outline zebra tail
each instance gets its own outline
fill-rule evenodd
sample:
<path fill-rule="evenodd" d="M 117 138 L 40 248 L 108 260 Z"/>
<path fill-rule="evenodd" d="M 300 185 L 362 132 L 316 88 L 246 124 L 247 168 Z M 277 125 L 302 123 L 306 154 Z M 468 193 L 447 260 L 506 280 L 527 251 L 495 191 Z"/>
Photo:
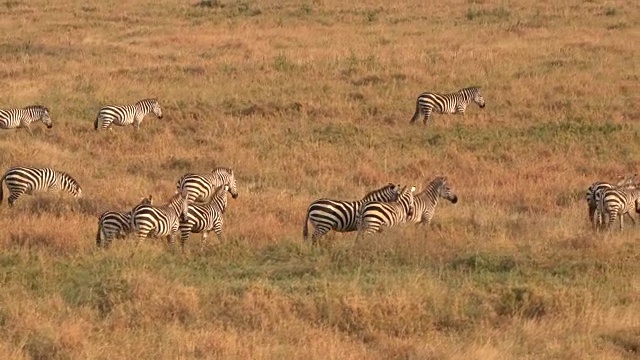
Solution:
<path fill-rule="evenodd" d="M 0 180 L 0 204 L 2 204 L 3 198 L 3 182 L 5 181 L 6 173 Z"/>
<path fill-rule="evenodd" d="M 94 123 L 94 129 L 97 130 L 98 130 L 99 124 L 99 115 L 98 115 L 95 120 Z"/>
<path fill-rule="evenodd" d="M 308 227 L 309 213 L 307 213 L 307 215 L 305 218 L 303 229 L 303 242 L 307 240 L 308 238 Z"/>
<path fill-rule="evenodd" d="M 102 226 L 103 225 L 99 224 L 96 238 L 96 245 L 97 247 L 101 247 L 102 241 Z"/>
<path fill-rule="evenodd" d="M 410 121 L 410 124 L 412 124 L 420 118 L 420 112 L 419 101 L 416 101 L 416 109 L 414 114 Z"/>

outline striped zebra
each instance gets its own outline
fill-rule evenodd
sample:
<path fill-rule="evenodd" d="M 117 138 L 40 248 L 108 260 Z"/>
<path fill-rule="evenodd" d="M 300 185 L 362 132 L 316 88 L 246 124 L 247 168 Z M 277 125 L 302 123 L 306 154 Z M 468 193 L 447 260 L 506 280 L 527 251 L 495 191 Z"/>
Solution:
<path fill-rule="evenodd" d="M 404 187 L 401 191 L 397 201 L 387 202 L 381 202 L 377 201 L 369 202 L 362 206 L 356 220 L 356 227 L 358 231 L 356 238 L 356 243 L 367 234 L 371 234 L 382 231 L 383 227 L 393 227 L 403 223 L 413 216 L 414 208 L 414 196 L 415 186 L 410 188 Z"/>
<path fill-rule="evenodd" d="M 67 173 L 49 168 L 17 167 L 11 167 L 0 179 L 0 204 L 2 203 L 3 197 L 3 190 L 2 183 L 5 182 L 10 193 L 8 200 L 10 206 L 13 207 L 18 198 L 24 194 L 33 195 L 35 192 L 64 190 L 70 193 L 76 198 L 81 197 L 81 188 L 76 180 Z"/>
<path fill-rule="evenodd" d="M 410 121 L 412 125 L 422 114 L 424 123 L 426 126 L 432 112 L 443 114 L 464 114 L 466 107 L 473 101 L 481 108 L 485 108 L 485 101 L 481 94 L 479 87 L 469 87 L 460 90 L 454 93 L 442 94 L 427 92 L 422 93 L 417 99 L 416 104 L 416 109 L 414 114 Z"/>
<path fill-rule="evenodd" d="M 428 184 L 426 188 L 421 192 L 414 195 L 414 210 L 412 215 L 408 220 L 408 222 L 417 223 L 428 225 L 432 218 L 440 198 L 449 200 L 451 203 L 456 204 L 458 200 L 457 196 L 450 188 L 447 183 L 447 177 L 438 176 Z"/>
<path fill-rule="evenodd" d="M 153 98 L 141 100 L 134 104 L 120 105 L 109 105 L 105 106 L 100 109 L 94 122 L 94 126 L 95 130 L 99 130 L 99 128 L 106 129 L 112 124 L 119 126 L 123 126 L 133 124 L 135 129 L 139 129 L 140 124 L 147 114 L 152 113 L 159 119 L 163 118 L 162 110 L 157 99 Z"/>
<path fill-rule="evenodd" d="M 586 199 L 588 206 L 588 213 L 589 219 L 592 223 L 595 230 L 602 226 L 604 221 L 602 214 L 598 210 L 598 204 L 602 197 L 604 191 L 608 189 L 617 188 L 631 189 L 636 187 L 636 180 L 637 174 L 625 177 L 619 176 L 617 184 L 613 184 L 606 182 L 594 182 L 588 189 L 586 195 Z"/>
<path fill-rule="evenodd" d="M 48 108 L 40 105 L 32 105 L 23 108 L 5 109 L 0 109 L 0 129 L 5 129 L 26 128 L 30 134 L 31 132 L 30 124 L 33 122 L 40 121 L 45 124 L 48 128 L 52 128 L 52 121 L 50 117 Z"/>
<path fill-rule="evenodd" d="M 182 192 L 174 195 L 166 205 L 160 207 L 148 204 L 140 204 L 132 209 L 130 225 L 131 231 L 136 233 L 139 243 L 145 238 L 150 235 L 159 236 L 166 236 L 169 244 L 173 244 L 174 240 L 174 236 L 179 230 L 179 223 L 186 219 L 189 202 L 186 193 Z"/>
<path fill-rule="evenodd" d="M 122 238 L 131 232 L 131 212 L 106 211 L 99 217 L 97 234 L 96 239 L 96 245 L 99 247 L 108 247 L 112 239 L 117 238 Z M 144 204 L 149 205 L 153 205 L 153 200 L 151 194 L 141 200 L 138 205 Z"/>
<path fill-rule="evenodd" d="M 311 203 L 308 208 L 303 230 L 303 240 L 307 240 L 309 231 L 308 226 L 309 222 L 313 225 L 314 229 L 312 236 L 312 243 L 316 244 L 321 237 L 332 230 L 339 232 L 349 232 L 356 231 L 356 217 L 363 205 L 371 201 L 395 201 L 398 197 L 400 193 L 400 189 L 398 185 L 390 183 L 383 187 L 370 192 L 364 196 L 361 200 L 355 201 L 345 201 L 329 199 L 319 199 Z"/>
<path fill-rule="evenodd" d="M 606 227 L 610 229 L 618 216 L 620 220 L 620 230 L 623 231 L 623 219 L 625 214 L 638 210 L 638 202 L 640 198 L 640 190 L 636 189 L 620 189 L 613 188 L 604 190 L 601 198 L 598 204 L 598 211 L 604 216 L 608 215 Z M 630 215 L 630 218 L 635 226 L 635 220 Z"/>
<path fill-rule="evenodd" d="M 182 176 L 177 182 L 176 186 L 177 190 L 176 193 L 183 191 L 187 191 L 190 202 L 197 201 L 204 202 L 208 202 L 211 197 L 217 188 L 224 185 L 229 185 L 229 191 L 234 199 L 238 197 L 236 179 L 233 170 L 229 168 L 217 167 L 211 173 L 203 174 L 197 174 L 189 173 Z"/>
<path fill-rule="evenodd" d="M 181 247 L 184 252 L 185 243 L 191 233 L 202 233 L 201 248 L 206 242 L 209 232 L 212 231 L 217 235 L 218 239 L 222 240 L 223 215 L 227 205 L 227 193 L 230 189 L 229 185 L 225 185 L 218 188 L 212 197 L 210 202 L 202 204 L 194 203 L 190 203 L 188 208 L 186 221 L 180 221 Z"/>

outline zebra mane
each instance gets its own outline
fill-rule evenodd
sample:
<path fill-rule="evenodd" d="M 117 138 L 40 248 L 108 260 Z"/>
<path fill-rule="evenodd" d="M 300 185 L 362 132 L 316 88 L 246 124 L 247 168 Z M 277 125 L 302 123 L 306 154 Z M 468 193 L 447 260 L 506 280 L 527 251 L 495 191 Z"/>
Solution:
<path fill-rule="evenodd" d="M 30 105 L 23 108 L 25 110 L 44 110 L 42 111 L 48 112 L 49 111 L 47 107 L 41 105 L 37 105 L 37 104 L 35 105 Z"/>
<path fill-rule="evenodd" d="M 428 193 L 426 192 L 431 189 L 436 190 L 440 188 L 446 184 L 447 178 L 446 176 L 436 176 L 427 186 L 419 193 L 415 195 L 418 196 Z"/>
<path fill-rule="evenodd" d="M 158 101 L 158 99 L 156 98 L 146 98 L 137 102 L 136 104 L 139 104 L 147 102 L 152 103 L 157 103 Z"/>
<path fill-rule="evenodd" d="M 388 184 L 380 188 L 373 190 L 366 194 L 363 198 L 366 198 L 376 193 L 385 191 L 393 188 L 397 186 L 396 185 L 392 183 L 388 183 Z"/>
<path fill-rule="evenodd" d="M 229 174 L 232 175 L 233 175 L 233 171 L 231 168 L 223 167 L 217 167 L 212 170 L 212 173 L 220 173 L 224 172 Z"/>

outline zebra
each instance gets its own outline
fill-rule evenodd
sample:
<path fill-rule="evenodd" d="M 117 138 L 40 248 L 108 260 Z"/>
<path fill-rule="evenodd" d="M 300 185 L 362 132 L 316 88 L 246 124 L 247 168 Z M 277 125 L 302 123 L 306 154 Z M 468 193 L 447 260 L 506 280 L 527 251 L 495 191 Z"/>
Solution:
<path fill-rule="evenodd" d="M 625 214 L 628 214 L 635 209 L 637 211 L 638 200 L 640 199 L 640 189 L 623 189 L 611 188 L 603 191 L 602 196 L 598 204 L 598 210 L 602 216 L 608 215 L 608 220 L 606 225 L 609 230 L 619 215 L 620 221 L 620 230 L 623 231 L 623 219 Z M 635 220 L 630 215 L 630 218 L 635 226 Z"/>
<path fill-rule="evenodd" d="M 355 201 L 345 201 L 329 199 L 319 199 L 311 203 L 308 207 L 303 229 L 303 241 L 308 239 L 308 224 L 311 223 L 314 228 L 312 236 L 312 244 L 317 244 L 318 240 L 327 233 L 332 230 L 339 232 L 349 232 L 356 231 L 356 217 L 363 205 L 371 201 L 395 201 L 398 197 L 400 193 L 400 186 L 390 183 L 382 187 L 370 192 L 364 196 L 361 200 Z"/>
<path fill-rule="evenodd" d="M 414 195 L 414 210 L 412 216 L 409 217 L 408 222 L 417 223 L 424 225 L 428 225 L 433 217 L 436 208 L 438 204 L 439 198 L 448 199 L 451 203 L 456 204 L 458 200 L 457 195 L 453 193 L 447 183 L 447 177 L 438 176 L 428 184 L 426 188 L 421 192 Z"/>
<path fill-rule="evenodd" d="M 414 210 L 414 196 L 415 186 L 409 188 L 405 186 L 401 191 L 397 200 L 392 202 L 383 202 L 375 201 L 369 202 L 362 206 L 356 220 L 356 227 L 358 231 L 356 238 L 356 243 L 367 234 L 372 234 L 376 232 L 381 232 L 383 226 L 388 227 L 392 227 L 404 223 L 413 216 Z"/>
<path fill-rule="evenodd" d="M 174 236 L 179 230 L 179 223 L 186 219 L 189 202 L 186 192 L 181 192 L 173 196 L 168 203 L 160 207 L 148 204 L 140 204 L 133 208 L 131 212 L 130 229 L 137 234 L 138 243 L 150 235 L 161 236 L 166 236 L 169 244 L 173 244 L 174 240 Z"/>
<path fill-rule="evenodd" d="M 157 118 L 162 119 L 163 117 L 161 106 L 159 104 L 157 99 L 153 98 L 141 100 L 134 104 L 120 105 L 110 105 L 104 106 L 100 109 L 94 122 L 94 129 L 99 131 L 99 128 L 105 129 L 109 128 L 111 124 L 122 126 L 133 124 L 135 130 L 139 129 L 140 124 L 146 115 L 152 112 Z"/>
<path fill-rule="evenodd" d="M 2 203 L 3 197 L 3 190 L 2 183 L 6 181 L 6 184 L 10 194 L 8 198 L 9 206 L 13 207 L 18 198 L 24 194 L 31 195 L 36 192 L 43 191 L 52 191 L 65 190 L 77 198 L 81 197 L 82 191 L 78 182 L 67 173 L 50 168 L 18 167 L 11 167 L 0 179 L 0 204 Z"/>
<path fill-rule="evenodd" d="M 96 239 L 96 246 L 101 247 L 108 247 L 111 240 L 116 237 L 121 238 L 131 232 L 130 222 L 131 224 L 131 212 L 106 211 L 99 217 L 97 234 Z M 150 195 L 141 200 L 138 205 L 142 204 L 153 205 L 153 200 L 152 195 Z"/>
<path fill-rule="evenodd" d="M 180 222 L 181 246 L 183 253 L 186 241 L 191 233 L 202 233 L 201 247 L 204 247 L 209 231 L 214 231 L 218 239 L 222 240 L 223 215 L 227 204 L 227 193 L 230 189 L 229 185 L 225 185 L 218 188 L 212 197 L 210 202 L 202 204 L 194 203 L 189 204 L 186 220 Z"/>
<path fill-rule="evenodd" d="M 26 128 L 31 135 L 31 131 L 30 124 L 33 122 L 40 121 L 46 125 L 48 129 L 52 128 L 52 120 L 51 120 L 48 108 L 40 105 L 31 105 L 23 108 L 5 109 L 7 110 L 0 109 L 0 129 L 5 129 Z"/>
<path fill-rule="evenodd" d="M 208 202 L 218 186 L 229 185 L 229 191 L 234 199 L 238 197 L 236 178 L 232 169 L 223 167 L 216 167 L 211 173 L 203 174 L 197 174 L 189 173 L 182 176 L 176 183 L 176 193 L 183 191 L 187 191 L 190 202 L 197 201 L 204 202 Z"/>
<path fill-rule="evenodd" d="M 586 199 L 588 206 L 588 214 L 590 222 L 592 222 L 594 229 L 596 230 L 603 225 L 603 214 L 598 212 L 598 204 L 602 197 L 603 192 L 608 189 L 615 188 L 635 188 L 637 174 L 626 177 L 619 176 L 617 184 L 613 184 L 606 182 L 594 182 L 588 189 L 586 195 Z"/>
<path fill-rule="evenodd" d="M 443 94 L 425 92 L 419 95 L 416 102 L 416 110 L 410 121 L 411 125 L 423 115 L 423 121 L 426 126 L 432 112 L 443 114 L 464 114 L 466 107 L 473 101 L 481 108 L 485 108 L 485 101 L 480 92 L 480 88 L 475 86 L 461 89 L 455 93 Z"/>

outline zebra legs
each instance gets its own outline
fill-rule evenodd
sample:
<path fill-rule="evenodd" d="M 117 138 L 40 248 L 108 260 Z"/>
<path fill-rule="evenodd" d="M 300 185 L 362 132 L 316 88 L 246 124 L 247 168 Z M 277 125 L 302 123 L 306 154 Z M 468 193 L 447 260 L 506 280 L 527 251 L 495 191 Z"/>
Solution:
<path fill-rule="evenodd" d="M 424 125 L 427 125 L 428 121 L 429 121 L 432 110 L 432 109 L 428 107 L 424 109 L 423 108 L 424 118 L 423 116 L 423 121 Z"/>
<path fill-rule="evenodd" d="M 13 207 L 18 198 L 23 195 L 24 191 L 19 191 L 17 192 L 12 192 L 8 199 L 9 206 L 12 207 Z"/>

